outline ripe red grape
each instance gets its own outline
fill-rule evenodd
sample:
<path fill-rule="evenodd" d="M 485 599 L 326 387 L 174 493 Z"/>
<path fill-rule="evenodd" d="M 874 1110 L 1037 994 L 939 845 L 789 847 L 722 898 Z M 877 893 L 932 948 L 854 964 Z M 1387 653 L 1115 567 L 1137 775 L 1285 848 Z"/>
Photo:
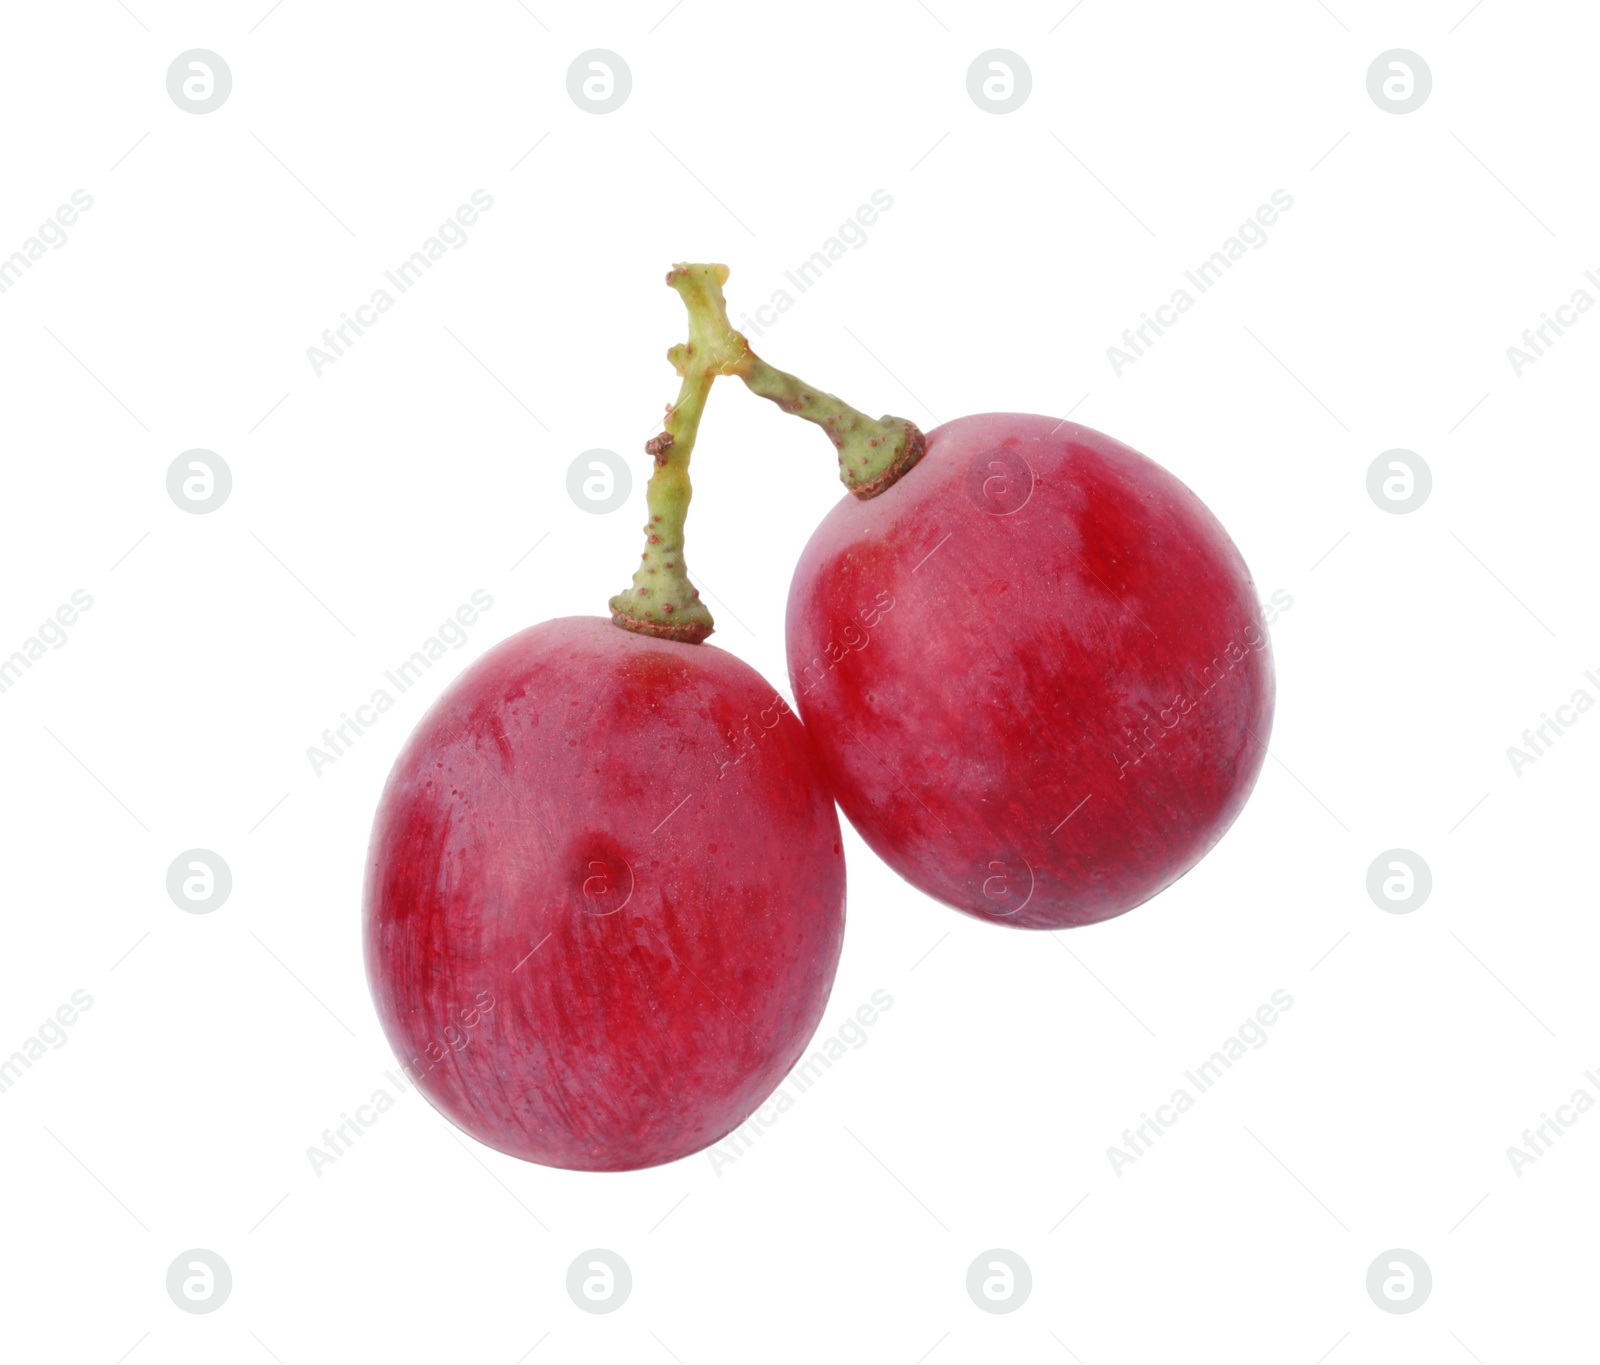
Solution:
<path fill-rule="evenodd" d="M 1054 928 L 1097 922 L 1131 909 L 1174 882 L 1214 845 L 1242 809 L 1264 760 L 1275 698 L 1270 650 L 1250 573 L 1222 526 L 1193 493 L 1160 466 L 1101 433 L 1046 417 L 991 413 L 952 421 L 927 434 L 922 459 L 869 501 L 847 496 L 824 519 L 802 555 L 787 604 L 788 660 L 796 700 L 841 807 L 869 845 L 914 886 L 969 914 L 1017 927 Z"/>
<path fill-rule="evenodd" d="M 844 872 L 838 821 L 805 729 L 770 685 L 744 663 L 713 646 L 654 639 L 594 618 L 564 618 L 530 628 L 495 647 L 455 682 L 419 725 L 393 770 L 378 810 L 369 856 L 365 920 L 368 974 L 386 1035 L 422 1092 L 453 1122 L 491 1147 L 546 1165 L 585 1170 L 630 1170 L 676 1159 L 710 1145 L 746 1120 L 794 1064 L 820 1021 L 838 962 L 844 922 Z"/>

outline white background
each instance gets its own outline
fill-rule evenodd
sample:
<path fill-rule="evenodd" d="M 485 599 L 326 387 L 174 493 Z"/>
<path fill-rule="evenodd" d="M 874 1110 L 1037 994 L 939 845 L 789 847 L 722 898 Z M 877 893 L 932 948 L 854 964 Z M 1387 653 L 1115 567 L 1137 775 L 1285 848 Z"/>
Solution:
<path fill-rule="evenodd" d="M 1286 0 L 1231 5 L 901 2 L 337 6 L 89 2 L 7 7 L 0 70 L 6 148 L 0 255 L 16 250 L 80 187 L 94 204 L 0 299 L 4 442 L 0 654 L 10 654 L 78 588 L 95 604 L 0 700 L 8 905 L 0 977 L 0 1057 L 82 989 L 95 1003 L 0 1099 L 5 1356 L 48 1361 L 813 1361 L 1367 1361 L 1570 1360 L 1591 1347 L 1598 1116 L 1586 1114 L 1519 1176 L 1506 1151 L 1598 1068 L 1591 712 L 1518 776 L 1505 751 L 1600 669 L 1594 626 L 1594 313 L 1517 376 L 1505 349 L 1600 270 L 1593 72 L 1600 20 L 1588 5 Z M 394 1067 L 370 1005 L 360 957 L 359 896 L 368 826 L 388 765 L 430 700 L 486 646 L 544 617 L 602 613 L 637 559 L 648 436 L 677 384 L 663 358 L 684 317 L 662 274 L 675 259 L 727 261 L 736 320 L 881 188 L 894 206 L 755 346 L 862 407 L 923 424 L 992 409 L 1064 414 L 1130 442 L 1187 481 L 1230 529 L 1265 596 L 1281 589 L 1273 759 L 1228 838 L 1178 886 L 1120 920 L 1052 936 L 969 921 L 902 885 L 849 835 L 849 935 L 821 1038 L 882 989 L 894 1007 L 743 1156 L 607 1177 L 550 1171 L 477 1147 L 408 1091 L 341 1160 L 315 1174 L 306 1153 Z M 791 564 L 838 490 L 822 438 L 726 383 L 702 428 L 688 555 L 729 648 L 786 688 L 781 619 Z M 478 588 L 495 599 L 469 639 L 320 777 L 305 751 Z M 1280 188 L 1294 199 L 1267 239 L 1119 378 L 1105 352 Z M 429 275 L 319 378 L 307 350 L 480 187 L 495 204 Z M 1279 988 L 1294 1007 L 1149 1153 L 1117 1174 L 1106 1153 Z M 636 474 L 627 506 L 596 517 L 568 499 L 567 466 L 595 446 L 625 453 Z M 591 1246 L 621 1254 L 635 1283 L 620 1311 L 587 1316 L 566 1295 L 567 1266 Z M 234 890 L 215 914 L 181 914 L 164 889 L 168 864 L 198 846 L 227 860 Z M 1364 1288 L 1372 1259 L 1398 1246 L 1427 1260 L 1435 1287 L 1416 1313 L 1380 1313 Z M 189 1247 L 220 1254 L 235 1283 L 218 1312 L 182 1314 L 165 1293 L 167 1266 Z M 1432 867 L 1433 894 L 1414 914 L 1383 914 L 1364 889 L 1369 863 L 1402 846 Z M 1031 1266 L 1033 1295 L 1010 1315 L 980 1313 L 964 1289 L 973 1258 L 998 1246 Z M 196 446 L 226 459 L 234 489 L 220 511 L 189 516 L 167 496 L 167 466 Z M 1367 466 L 1395 446 L 1425 458 L 1434 490 L 1420 511 L 1392 516 L 1367 496 Z M 234 89 L 213 114 L 180 111 L 164 85 L 173 58 L 198 46 L 227 59 Z M 1428 102 L 1398 117 L 1368 98 L 1368 65 L 1397 46 L 1422 54 L 1434 74 Z M 588 114 L 567 95 L 567 66 L 591 47 L 622 54 L 634 88 L 616 113 Z M 968 66 L 991 47 L 1021 54 L 1034 84 L 1020 110 L 989 114 L 967 95 Z"/>

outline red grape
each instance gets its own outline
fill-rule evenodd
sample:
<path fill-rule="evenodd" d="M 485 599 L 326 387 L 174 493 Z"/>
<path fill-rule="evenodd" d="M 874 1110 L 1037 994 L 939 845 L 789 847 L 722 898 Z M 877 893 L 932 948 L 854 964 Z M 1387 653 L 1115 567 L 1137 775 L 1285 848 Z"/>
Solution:
<path fill-rule="evenodd" d="M 1275 695 L 1271 655 L 1250 573 L 1222 526 L 1190 490 L 1155 463 L 1101 433 L 1046 417 L 989 413 L 952 421 L 927 434 L 922 458 L 874 498 L 841 500 L 815 532 L 794 575 L 787 614 L 789 668 L 797 702 L 841 807 L 869 845 L 909 882 L 959 910 L 996 922 L 1034 929 L 1093 923 L 1130 910 L 1175 881 L 1214 845 L 1242 809 L 1264 760 Z"/>
<path fill-rule="evenodd" d="M 365 923 L 368 974 L 385 1033 L 421 1090 L 451 1121 L 489 1146 L 544 1165 L 587 1170 L 630 1170 L 676 1159 L 711 1144 L 747 1120 L 797 1060 L 820 1020 L 837 966 L 844 924 L 844 871 L 838 821 L 805 729 L 770 685 L 740 660 L 712 646 L 654 639 L 594 618 L 566 618 L 531 627 L 494 648 L 457 679 L 419 725 L 393 771 L 379 806 L 369 855 Z"/>

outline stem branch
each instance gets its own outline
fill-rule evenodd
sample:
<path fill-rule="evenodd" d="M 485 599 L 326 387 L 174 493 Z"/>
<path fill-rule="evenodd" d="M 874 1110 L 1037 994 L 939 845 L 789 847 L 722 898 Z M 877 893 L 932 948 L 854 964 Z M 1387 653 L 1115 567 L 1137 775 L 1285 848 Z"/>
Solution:
<path fill-rule="evenodd" d="M 889 487 L 921 458 L 924 448 L 924 435 L 910 420 L 887 415 L 874 420 L 834 396 L 768 364 L 752 351 L 746 338 L 730 325 L 720 287 L 713 296 L 688 301 L 692 317 L 698 308 L 706 310 L 699 322 L 722 337 L 726 353 L 734 358 L 731 368 L 722 371 L 738 375 L 752 392 L 774 403 L 783 410 L 821 427 L 838 452 L 841 482 L 860 499 L 871 498 Z M 727 279 L 726 267 L 718 267 L 721 281 Z"/>
<path fill-rule="evenodd" d="M 692 493 L 688 467 L 705 403 L 717 376 L 738 375 L 752 392 L 822 429 L 837 450 L 842 483 L 863 500 L 886 490 L 923 456 L 924 435 L 912 421 L 894 416 L 871 419 L 840 399 L 766 363 L 750 349 L 747 339 L 730 325 L 722 288 L 730 272 L 721 264 L 677 264 L 666 280 L 682 297 L 689 315 L 689 340 L 670 349 L 667 356 L 682 380 L 678 400 L 668 408 L 663 431 L 645 445 L 656 464 L 647 488 L 646 546 L 630 587 L 609 600 L 612 619 L 619 626 L 640 633 L 692 643 L 703 641 L 715 629 L 711 615 L 688 578 L 684 557 L 684 525 Z"/>

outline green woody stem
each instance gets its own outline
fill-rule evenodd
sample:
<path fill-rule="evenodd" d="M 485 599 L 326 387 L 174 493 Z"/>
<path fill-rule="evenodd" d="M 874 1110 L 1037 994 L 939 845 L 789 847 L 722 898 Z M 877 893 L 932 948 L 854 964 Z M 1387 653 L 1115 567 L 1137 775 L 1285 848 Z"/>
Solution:
<path fill-rule="evenodd" d="M 656 463 L 647 490 L 646 546 L 630 587 L 610 600 L 611 617 L 617 625 L 644 634 L 691 643 L 703 641 L 714 629 L 713 619 L 689 580 L 684 560 L 684 524 L 692 493 L 688 467 L 704 405 L 716 375 L 730 373 L 740 358 L 735 335 L 727 327 L 721 285 L 728 273 L 725 266 L 678 264 L 666 280 L 683 298 L 689 313 L 689 341 L 671 348 L 667 357 L 683 380 L 677 401 L 668 408 L 663 432 L 646 444 Z"/>
<path fill-rule="evenodd" d="M 726 265 L 680 263 L 667 275 L 667 283 L 679 292 L 689 313 L 689 341 L 671 348 L 667 357 L 683 380 L 677 401 L 668 409 L 664 430 L 645 445 L 656 466 L 647 488 L 646 546 L 630 587 L 610 600 L 611 617 L 618 626 L 648 635 L 693 643 L 703 641 L 714 629 L 712 617 L 689 580 L 684 561 L 684 525 L 691 497 L 688 467 L 701 415 L 715 377 L 736 374 L 752 392 L 773 402 L 784 411 L 820 426 L 837 450 L 842 483 L 859 498 L 868 499 L 887 489 L 923 456 L 924 434 L 907 419 L 886 416 L 873 420 L 837 398 L 763 362 L 729 321 L 722 290 L 729 273 Z"/>
<path fill-rule="evenodd" d="M 924 434 L 909 420 L 891 416 L 871 419 L 842 400 L 766 363 L 750 349 L 747 339 L 731 327 L 720 290 L 689 302 L 692 318 L 698 308 L 706 311 L 697 321 L 708 331 L 723 337 L 725 350 L 736 357 L 731 368 L 722 372 L 737 374 L 752 392 L 777 404 L 782 410 L 820 426 L 838 451 L 841 481 L 859 498 L 868 499 L 888 488 L 921 458 L 924 448 Z M 721 280 L 726 281 L 726 267 L 717 266 Z"/>
<path fill-rule="evenodd" d="M 782 410 L 820 426 L 838 450 L 841 481 L 859 498 L 868 499 L 885 490 L 922 457 L 924 446 L 923 433 L 907 419 L 888 416 L 873 420 L 834 396 L 804 384 L 794 376 L 774 368 L 750 352 L 748 366 L 738 373 L 752 392 L 777 404 Z"/>

